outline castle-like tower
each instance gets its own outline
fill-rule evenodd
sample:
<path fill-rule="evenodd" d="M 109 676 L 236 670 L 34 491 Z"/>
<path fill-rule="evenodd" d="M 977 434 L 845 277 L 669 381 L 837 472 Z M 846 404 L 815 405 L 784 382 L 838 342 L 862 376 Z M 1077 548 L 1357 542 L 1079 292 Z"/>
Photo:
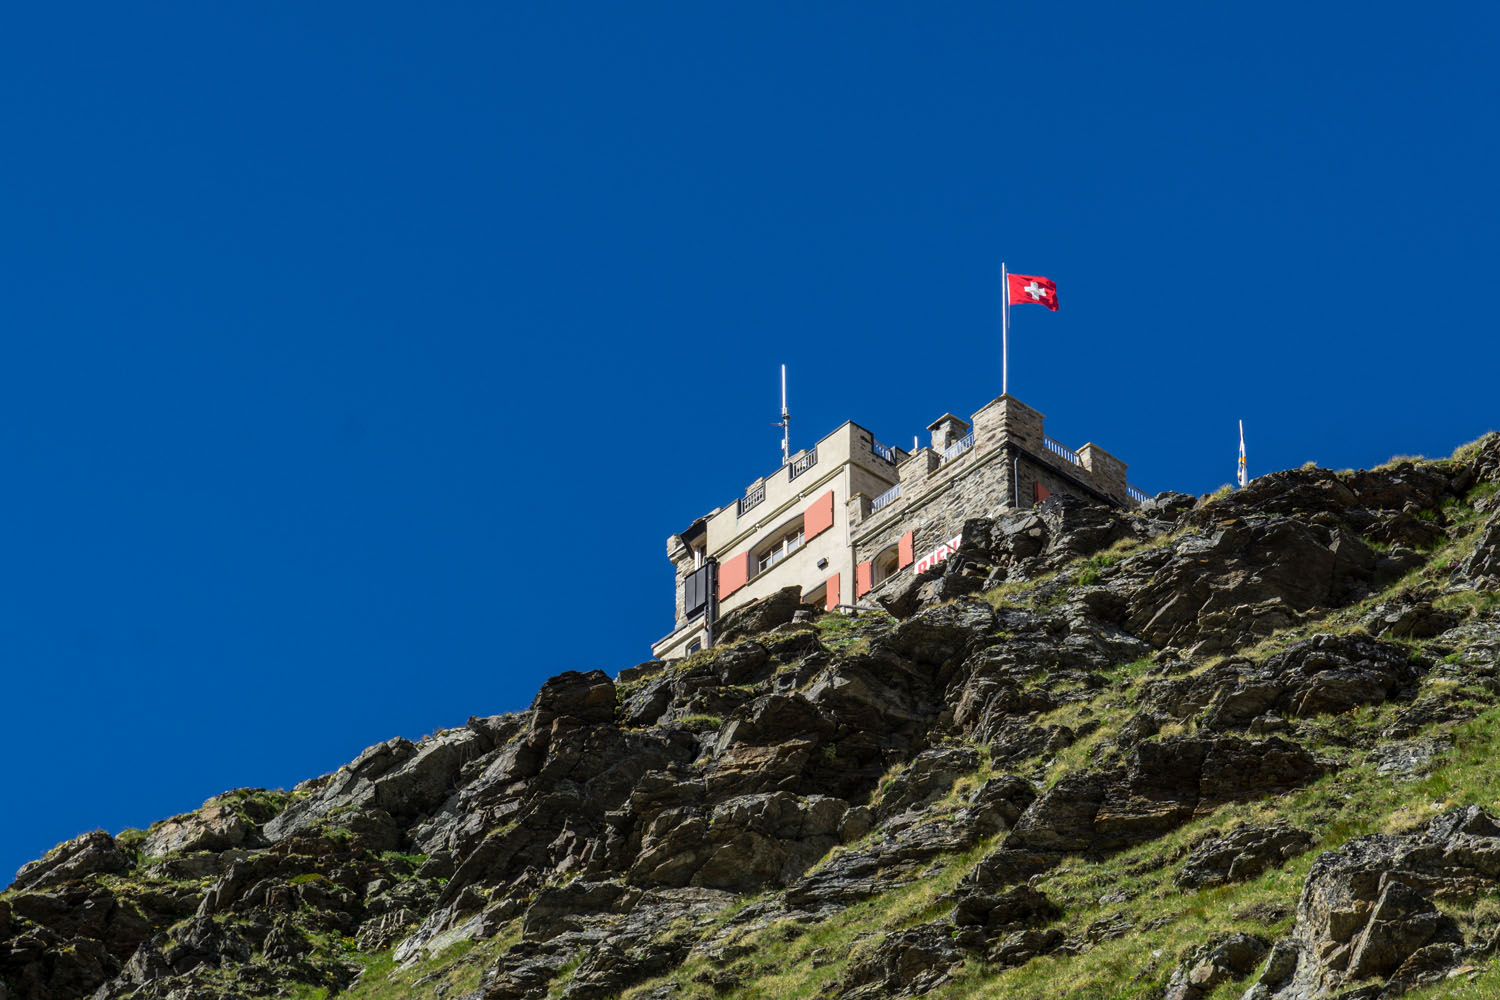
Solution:
<path fill-rule="evenodd" d="M 1147 497 L 1126 482 L 1126 464 L 1090 442 L 1075 452 L 1045 434 L 1042 414 L 1006 394 L 974 413 L 970 422 L 948 413 L 929 425 L 930 445 L 911 452 L 879 443 L 868 429 L 848 421 L 772 474 L 751 483 L 742 497 L 699 518 L 667 541 L 667 554 L 676 569 L 676 627 L 652 647 L 657 658 L 684 656 L 712 642 L 712 621 L 726 611 L 789 586 L 800 586 L 804 601 L 828 608 L 872 604 L 882 587 L 901 571 L 921 572 L 955 548 L 964 520 L 1031 506 L 1059 493 L 1132 507 Z"/>

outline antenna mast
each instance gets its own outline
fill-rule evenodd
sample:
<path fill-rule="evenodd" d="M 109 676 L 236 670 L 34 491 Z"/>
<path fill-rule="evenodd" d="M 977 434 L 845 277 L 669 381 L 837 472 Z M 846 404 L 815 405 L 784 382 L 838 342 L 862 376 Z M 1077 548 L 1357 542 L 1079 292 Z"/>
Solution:
<path fill-rule="evenodd" d="M 789 425 L 790 419 L 787 404 L 786 371 L 786 364 L 781 364 L 781 426 L 783 430 L 782 450 L 783 454 L 783 466 L 789 464 Z"/>

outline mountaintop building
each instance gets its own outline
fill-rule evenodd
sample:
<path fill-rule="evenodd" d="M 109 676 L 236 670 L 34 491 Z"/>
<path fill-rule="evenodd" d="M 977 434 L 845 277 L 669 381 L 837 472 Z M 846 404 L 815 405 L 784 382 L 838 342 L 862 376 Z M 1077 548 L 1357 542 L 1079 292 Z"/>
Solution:
<path fill-rule="evenodd" d="M 929 426 L 930 444 L 913 452 L 881 443 L 866 428 L 848 421 L 807 449 L 791 454 L 785 466 L 749 484 L 743 496 L 702 516 L 667 540 L 667 554 L 676 569 L 676 623 L 673 631 L 652 646 L 656 658 L 680 657 L 712 643 L 712 623 L 726 611 L 789 586 L 800 586 L 803 600 L 827 608 L 869 606 L 884 584 L 900 572 L 920 572 L 950 554 L 966 519 L 1031 506 L 1059 493 L 1131 508 L 1148 497 L 1126 481 L 1126 464 L 1091 442 L 1074 451 L 1045 434 L 1043 414 L 1004 394 L 974 413 L 970 422 L 946 413 Z"/>

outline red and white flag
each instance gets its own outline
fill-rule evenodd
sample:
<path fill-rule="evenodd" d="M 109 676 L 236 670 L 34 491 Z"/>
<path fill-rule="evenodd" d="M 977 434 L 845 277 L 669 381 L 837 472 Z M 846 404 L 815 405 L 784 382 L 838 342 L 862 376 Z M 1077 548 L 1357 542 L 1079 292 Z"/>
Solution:
<path fill-rule="evenodd" d="M 1057 289 L 1053 280 L 1043 277 L 1015 274 L 1007 274 L 1009 304 L 1042 304 L 1052 311 L 1057 311 L 1058 307 Z"/>

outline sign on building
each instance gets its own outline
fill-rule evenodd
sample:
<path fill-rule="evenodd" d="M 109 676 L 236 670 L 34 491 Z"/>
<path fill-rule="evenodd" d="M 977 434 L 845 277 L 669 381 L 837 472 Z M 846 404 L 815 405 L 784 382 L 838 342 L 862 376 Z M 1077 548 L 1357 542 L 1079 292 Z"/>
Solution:
<path fill-rule="evenodd" d="M 945 560 L 948 556 L 957 551 L 962 538 L 959 534 L 915 562 L 914 567 L 914 574 L 918 575 L 935 565 Z"/>

